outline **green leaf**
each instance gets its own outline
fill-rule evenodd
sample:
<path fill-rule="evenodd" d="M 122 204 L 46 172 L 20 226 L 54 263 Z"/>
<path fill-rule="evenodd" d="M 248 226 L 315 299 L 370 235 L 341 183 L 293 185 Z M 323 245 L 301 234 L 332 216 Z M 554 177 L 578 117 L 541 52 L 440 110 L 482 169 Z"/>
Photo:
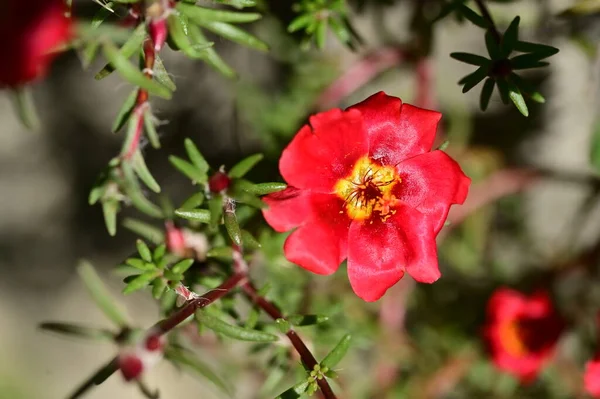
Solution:
<path fill-rule="evenodd" d="M 246 250 L 253 250 L 257 249 L 261 247 L 261 245 L 251 233 L 245 230 L 241 230 L 241 235 L 243 246 Z"/>
<path fill-rule="evenodd" d="M 200 183 L 206 183 L 207 176 L 209 169 L 209 165 L 196 146 L 191 139 L 187 138 L 184 141 L 184 145 L 189 158 L 199 171 L 204 174 L 206 177 L 205 181 L 200 181 Z"/>
<path fill-rule="evenodd" d="M 278 336 L 262 331 L 249 329 L 227 323 L 218 318 L 211 315 L 202 310 L 196 311 L 196 317 L 199 323 L 214 331 L 230 338 L 244 341 L 261 342 L 273 342 L 278 340 Z"/>
<path fill-rule="evenodd" d="M 297 326 L 307 326 L 319 324 L 327 322 L 330 318 L 328 316 L 320 315 L 293 315 L 286 318 L 292 325 Z"/>
<path fill-rule="evenodd" d="M 114 199 L 108 199 L 102 202 L 102 209 L 106 227 L 108 232 L 111 237 L 116 235 L 117 216 L 118 210 L 119 212 L 120 206 L 119 201 Z"/>
<path fill-rule="evenodd" d="M 510 75 L 511 80 L 517 85 L 522 94 L 527 96 L 533 101 L 540 103 L 545 103 L 545 99 L 542 94 L 539 93 L 535 88 L 535 87 L 523 79 L 518 75 L 515 72 Z"/>
<path fill-rule="evenodd" d="M 162 243 L 156 247 L 153 253 L 153 260 L 154 262 L 158 262 L 165 256 L 166 250 L 166 244 Z"/>
<path fill-rule="evenodd" d="M 185 15 L 193 22 L 197 24 L 202 24 L 206 22 L 216 21 L 220 22 L 241 23 L 245 23 L 257 21 L 262 17 L 259 13 L 238 12 L 200 7 L 179 2 L 176 6 L 176 8 Z"/>
<path fill-rule="evenodd" d="M 130 200 L 132 205 L 140 211 L 152 217 L 161 219 L 164 216 L 162 210 L 146 198 L 142 192 L 137 181 L 137 178 L 130 164 L 126 162 L 121 165 L 121 169 L 123 172 L 125 183 L 125 191 Z"/>
<path fill-rule="evenodd" d="M 145 162 L 144 158 L 138 149 L 134 154 L 132 158 L 132 166 L 134 170 L 138 176 L 146 185 L 149 189 L 157 193 L 161 191 L 160 187 L 154 178 L 151 174 Z"/>
<path fill-rule="evenodd" d="M 260 51 L 269 51 L 269 46 L 258 38 L 235 26 L 224 22 L 206 21 L 200 25 L 216 34 L 220 35 L 227 39 L 242 45 L 250 47 Z"/>
<path fill-rule="evenodd" d="M 488 76 L 488 71 L 486 67 L 480 67 L 474 72 L 464 77 L 458 84 L 464 84 L 462 91 L 463 93 L 467 93 L 469 91 L 478 84 L 484 79 Z"/>
<path fill-rule="evenodd" d="M 125 262 L 126 265 L 133 267 L 139 270 L 146 271 L 155 270 L 156 268 L 154 264 L 152 263 L 152 259 L 146 261 L 142 259 L 138 258 L 128 258 Z"/>
<path fill-rule="evenodd" d="M 500 47 L 501 51 L 501 57 L 508 57 L 513 50 L 518 40 L 518 32 L 520 17 L 516 16 L 511 23 L 505 32 L 502 38 Z"/>
<path fill-rule="evenodd" d="M 193 210 L 185 209 L 175 209 L 175 215 L 182 218 L 203 223 L 211 223 L 211 212 L 205 209 L 197 209 Z"/>
<path fill-rule="evenodd" d="M 498 87 L 498 90 L 500 94 L 500 96 L 504 104 L 508 104 L 509 102 L 509 89 L 506 80 L 502 79 L 498 79 L 496 82 Z"/>
<path fill-rule="evenodd" d="M 172 272 L 176 274 L 183 274 L 191 267 L 195 260 L 193 259 L 185 259 L 175 264 L 171 269 Z"/>
<path fill-rule="evenodd" d="M 261 209 L 265 209 L 269 206 L 259 198 L 245 191 L 239 191 L 237 192 L 233 192 L 231 195 L 234 199 L 241 203 L 242 203 Z"/>
<path fill-rule="evenodd" d="M 488 23 L 485 19 L 470 8 L 463 4 L 459 6 L 459 9 L 462 16 L 463 16 L 468 20 L 477 26 L 482 27 L 480 28 L 486 29 L 489 27 Z"/>
<path fill-rule="evenodd" d="M 64 335 L 73 336 L 83 338 L 97 340 L 114 340 L 114 334 L 110 331 L 103 329 L 92 328 L 73 324 L 56 322 L 44 322 L 39 325 L 40 329 Z"/>
<path fill-rule="evenodd" d="M 162 60 L 157 53 L 155 56 L 155 61 L 153 70 L 154 74 L 154 78 L 160 83 L 172 91 L 176 91 L 176 86 L 174 82 L 167 71 Z"/>
<path fill-rule="evenodd" d="M 275 320 L 277 326 L 282 334 L 286 334 L 289 331 L 291 327 L 290 323 L 286 320 L 282 318 L 279 318 Z"/>
<path fill-rule="evenodd" d="M 247 7 L 254 7 L 257 5 L 255 0 L 215 0 L 218 2 L 222 4 L 228 5 L 238 9 L 241 9 Z"/>
<path fill-rule="evenodd" d="M 488 29 L 485 34 L 485 42 L 487 50 L 492 60 L 497 60 L 502 58 L 500 48 L 496 38 L 492 32 L 492 31 Z"/>
<path fill-rule="evenodd" d="M 163 274 L 166 279 L 169 280 L 170 284 L 178 283 L 179 282 L 184 279 L 184 278 L 183 274 L 179 274 L 174 272 L 170 270 L 164 270 Z"/>
<path fill-rule="evenodd" d="M 595 171 L 600 171 L 600 124 L 596 124 L 594 132 L 592 137 L 590 157 L 592 166 L 597 170 Z"/>
<path fill-rule="evenodd" d="M 510 63 L 513 70 L 531 69 L 535 68 L 544 67 L 549 65 L 549 63 L 540 61 L 540 57 L 535 54 L 524 54 L 517 56 L 510 59 Z"/>
<path fill-rule="evenodd" d="M 156 245 L 160 244 L 164 239 L 164 234 L 162 230 L 145 222 L 130 218 L 126 218 L 122 224 L 125 228 L 133 232 Z"/>
<path fill-rule="evenodd" d="M 482 56 L 477 55 L 468 53 L 460 52 L 455 52 L 450 54 L 451 57 L 457 60 L 468 64 L 480 66 L 489 65 L 490 60 Z"/>
<path fill-rule="evenodd" d="M 243 246 L 242 245 L 242 240 L 241 231 L 234 212 L 224 212 L 224 223 L 229 236 L 233 243 L 239 247 Z"/>
<path fill-rule="evenodd" d="M 315 18 L 313 14 L 311 13 L 308 13 L 300 15 L 293 20 L 292 20 L 288 26 L 287 30 L 289 33 L 293 33 L 301 29 L 305 28 L 309 25 L 313 23 L 314 23 Z"/>
<path fill-rule="evenodd" d="M 543 59 L 549 57 L 558 53 L 560 49 L 547 45 L 541 44 L 522 41 L 516 41 L 514 49 L 516 51 L 528 53 L 533 53 L 537 55 L 539 59 Z"/>
<path fill-rule="evenodd" d="M 194 165 L 176 156 L 172 155 L 168 157 L 172 165 L 189 178 L 195 183 L 205 183 L 207 180 L 207 175 L 200 170 Z"/>
<path fill-rule="evenodd" d="M 187 24 L 183 19 L 184 17 L 178 14 L 171 14 L 168 18 L 169 38 L 173 41 L 177 48 L 189 57 L 193 59 L 201 59 L 206 55 L 205 50 L 211 47 L 214 44 L 208 42 L 201 45 L 193 44 L 188 37 L 186 32 L 187 28 Z"/>
<path fill-rule="evenodd" d="M 142 127 L 140 118 L 144 117 L 138 112 L 132 112 L 129 117 L 127 130 L 125 134 L 125 139 L 122 145 L 121 154 L 124 159 L 131 155 L 130 153 L 132 149 L 137 148 L 139 143 L 141 132 Z"/>
<path fill-rule="evenodd" d="M 482 111 L 486 110 L 489 104 L 490 99 L 494 89 L 495 83 L 494 79 L 490 78 L 488 78 L 485 82 L 481 92 L 480 99 L 480 107 Z"/>
<path fill-rule="evenodd" d="M 69 395 L 68 399 L 78 399 L 90 389 L 96 386 L 101 384 L 119 369 L 118 357 L 115 357 L 106 364 L 104 365 L 90 377 L 85 381 L 81 384 L 78 387 L 71 395 Z"/>
<path fill-rule="evenodd" d="M 155 118 L 152 112 L 150 107 L 147 107 L 144 112 L 144 124 L 146 135 L 152 147 L 156 149 L 160 148 L 160 141 L 158 133 L 156 129 Z"/>
<path fill-rule="evenodd" d="M 327 28 L 328 24 L 326 19 L 324 19 L 317 22 L 317 28 L 315 34 L 315 39 L 317 46 L 318 49 L 322 50 L 325 48 L 325 44 L 327 35 Z"/>
<path fill-rule="evenodd" d="M 152 270 L 143 273 L 138 276 L 128 283 L 126 287 L 122 291 L 124 295 L 126 295 L 141 289 L 149 285 L 152 280 L 153 280 L 161 274 L 161 270 Z"/>
<path fill-rule="evenodd" d="M 346 354 L 349 348 L 351 340 L 351 334 L 345 334 L 331 352 L 320 362 L 321 367 L 326 367 L 332 369 L 339 363 Z"/>
<path fill-rule="evenodd" d="M 208 206 L 210 214 L 210 225 L 214 227 L 220 223 L 223 213 L 223 197 L 219 194 L 214 194 L 208 201 Z"/>
<path fill-rule="evenodd" d="M 265 183 L 252 184 L 249 188 L 244 189 L 252 194 L 257 195 L 264 195 L 273 193 L 281 191 L 287 188 L 287 186 L 285 183 L 277 182 L 269 182 Z"/>
<path fill-rule="evenodd" d="M 200 192 L 197 192 L 188 198 L 180 207 L 180 209 L 184 209 L 187 210 L 197 208 L 201 206 L 203 204 L 205 197 L 204 193 Z"/>
<path fill-rule="evenodd" d="M 225 260 L 227 261 L 232 259 L 233 257 L 233 251 L 231 247 L 227 246 L 223 246 L 219 247 L 214 247 L 209 250 L 206 255 L 207 257 L 211 258 L 215 258 Z"/>
<path fill-rule="evenodd" d="M 118 326 L 125 329 L 128 325 L 126 315 L 121 311 L 91 264 L 83 260 L 78 266 L 77 271 L 93 300 L 100 309 L 107 317 L 110 320 Z"/>
<path fill-rule="evenodd" d="M 26 129 L 35 130 L 39 129 L 39 121 L 31 93 L 31 89 L 28 87 L 18 87 L 10 90 L 11 98 L 20 121 Z"/>
<path fill-rule="evenodd" d="M 219 72 L 223 75 L 228 78 L 235 78 L 236 74 L 234 70 L 223 60 L 213 48 L 208 48 L 205 50 L 206 54 L 202 59 L 210 66 L 214 69 Z M 189 25 L 189 36 L 193 43 L 203 45 L 208 42 L 198 26 L 194 25 Z"/>
<path fill-rule="evenodd" d="M 171 99 L 172 95 L 171 91 L 159 83 L 151 79 L 146 78 L 142 72 L 132 64 L 129 61 L 111 42 L 105 42 L 103 45 L 104 55 L 121 75 L 129 82 L 146 90 L 151 94 L 167 99 Z"/>
<path fill-rule="evenodd" d="M 143 240 L 137 238 L 136 242 L 136 246 L 141 258 L 142 259 L 147 262 L 152 262 L 152 254 L 149 248 Z"/>
<path fill-rule="evenodd" d="M 126 99 L 119 112 L 112 126 L 111 131 L 116 132 L 120 130 L 124 125 L 130 117 L 135 107 L 139 88 L 138 90 L 136 87 L 129 95 Z"/>
<path fill-rule="evenodd" d="M 165 352 L 165 357 L 170 361 L 176 365 L 185 367 L 188 369 L 197 373 L 211 382 L 218 388 L 231 396 L 231 390 L 227 382 L 221 378 L 211 370 L 209 366 L 205 364 L 199 359 L 197 357 L 193 357 L 173 348 L 167 348 Z"/>
<path fill-rule="evenodd" d="M 307 390 L 309 386 L 309 381 L 302 381 L 287 390 L 274 399 L 297 399 L 302 397 Z"/>
<path fill-rule="evenodd" d="M 518 87 L 511 81 L 508 82 L 509 90 L 509 96 L 512 101 L 517 108 L 525 117 L 529 117 L 529 112 L 527 106 L 523 97 Z"/>
<path fill-rule="evenodd" d="M 135 29 L 129 38 L 121 48 L 122 49 L 118 50 L 122 57 L 127 59 L 140 50 L 142 46 L 144 39 L 146 35 L 146 29 L 144 24 L 141 24 Z M 115 66 L 113 64 L 109 63 L 101 70 L 95 75 L 95 80 L 100 80 L 108 76 L 115 70 Z"/>
<path fill-rule="evenodd" d="M 165 280 L 161 277 L 156 277 L 152 282 L 152 292 L 153 298 L 157 300 L 161 299 L 161 298 L 167 289 L 167 285 Z"/>

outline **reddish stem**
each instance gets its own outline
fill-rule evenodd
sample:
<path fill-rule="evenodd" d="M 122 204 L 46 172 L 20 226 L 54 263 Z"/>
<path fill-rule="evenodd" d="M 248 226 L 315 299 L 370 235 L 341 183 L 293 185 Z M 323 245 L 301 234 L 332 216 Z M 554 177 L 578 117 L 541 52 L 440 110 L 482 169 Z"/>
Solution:
<path fill-rule="evenodd" d="M 134 112 L 138 118 L 138 124 L 132 141 L 124 156 L 125 159 L 130 159 L 138 149 L 143 129 L 144 121 L 144 112 L 149 98 L 149 94 L 147 90 L 140 88 L 138 91 Z M 153 73 L 152 73 L 155 61 L 156 54 L 155 53 L 154 45 L 150 37 L 146 37 L 143 44 L 144 58 L 144 68 L 143 72 L 145 77 L 149 79 L 153 79 Z"/>
<path fill-rule="evenodd" d="M 280 319 L 285 319 L 284 315 L 281 312 L 276 306 L 258 294 L 258 292 L 255 287 L 250 281 L 246 281 L 240 286 L 244 292 L 251 300 L 271 317 L 275 320 Z M 286 333 L 286 335 L 300 356 L 302 362 L 306 367 L 307 369 L 312 370 L 319 364 L 311 352 L 302 340 L 293 329 L 290 328 Z M 328 399 L 336 399 L 336 396 L 326 379 L 317 379 L 317 383 L 321 391 L 323 398 Z"/>
<path fill-rule="evenodd" d="M 336 105 L 343 99 L 370 81 L 376 76 L 388 69 L 402 62 L 405 57 L 404 50 L 395 47 L 381 49 L 367 55 L 359 60 L 353 65 L 326 89 L 316 102 L 319 109 L 326 109 Z"/>
<path fill-rule="evenodd" d="M 190 301 L 178 311 L 167 318 L 160 321 L 150 330 L 157 329 L 159 335 L 163 335 L 176 327 L 196 312 L 196 310 L 200 309 L 209 305 L 215 301 L 226 295 L 233 289 L 244 282 L 246 278 L 246 274 L 236 273 L 230 277 L 218 287 Z"/>

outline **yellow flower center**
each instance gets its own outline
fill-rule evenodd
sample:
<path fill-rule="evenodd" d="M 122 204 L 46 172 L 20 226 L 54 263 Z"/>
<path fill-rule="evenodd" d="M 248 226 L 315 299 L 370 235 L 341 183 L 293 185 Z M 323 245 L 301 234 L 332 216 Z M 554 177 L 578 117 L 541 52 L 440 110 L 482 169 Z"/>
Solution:
<path fill-rule="evenodd" d="M 366 156 L 359 159 L 354 166 L 350 174 L 345 178 L 338 181 L 334 187 L 334 191 L 340 198 L 344 200 L 344 207 L 347 214 L 351 219 L 358 220 L 365 220 L 370 218 L 374 213 L 380 216 L 381 220 L 385 222 L 388 218 L 396 212 L 394 208 L 398 202 L 397 198 L 393 194 L 394 186 L 402 181 L 393 166 L 383 166 L 374 162 Z M 344 213 L 343 209 L 340 213 Z"/>
<path fill-rule="evenodd" d="M 523 340 L 521 336 L 519 323 L 515 320 L 511 320 L 501 324 L 499 334 L 500 332 L 500 339 L 506 351 L 510 354 L 514 356 L 521 356 L 526 353 L 527 349 Z"/>

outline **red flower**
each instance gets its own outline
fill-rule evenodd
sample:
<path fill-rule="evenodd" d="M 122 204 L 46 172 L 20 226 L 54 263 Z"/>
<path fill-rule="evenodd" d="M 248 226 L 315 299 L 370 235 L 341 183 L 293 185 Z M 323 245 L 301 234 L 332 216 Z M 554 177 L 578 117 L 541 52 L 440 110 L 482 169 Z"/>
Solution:
<path fill-rule="evenodd" d="M 584 375 L 584 385 L 586 392 L 590 395 L 595 398 L 600 398 L 600 359 L 596 358 L 597 359 L 586 362 L 586 367 Z"/>
<path fill-rule="evenodd" d="M 485 329 L 485 334 L 495 364 L 499 368 L 516 376 L 524 383 L 530 383 L 535 379 L 539 371 L 553 356 L 556 344 L 563 329 L 563 323 L 555 311 L 547 292 L 538 292 L 528 297 L 521 293 L 507 288 L 501 288 L 496 291 L 488 302 L 488 323 Z"/>
<path fill-rule="evenodd" d="M 8 0 L 1 3 L 0 10 L 0 47 L 4 56 L 0 66 L 0 87 L 6 86 L 13 87 L 28 83 L 44 76 L 55 54 L 49 53 L 71 37 L 71 20 L 65 16 L 66 8 L 64 0 Z"/>
<path fill-rule="evenodd" d="M 310 124 L 303 127 L 284 151 L 279 164 L 280 172 L 290 186 L 285 190 L 263 198 L 270 208 L 264 211 L 265 220 L 276 230 L 282 232 L 297 228 L 287 239 L 284 246 L 285 255 L 289 260 L 314 273 L 326 275 L 334 273 L 342 261 L 347 258 L 349 279 L 354 292 L 366 301 L 376 301 L 407 272 L 418 281 L 432 283 L 439 278 L 435 237 L 443 226 L 451 204 L 464 203 L 471 180 L 464 175 L 458 164 L 442 151 L 431 151 L 441 114 L 402 103 L 399 99 L 380 92 L 345 111 L 335 109 L 310 117 Z"/>

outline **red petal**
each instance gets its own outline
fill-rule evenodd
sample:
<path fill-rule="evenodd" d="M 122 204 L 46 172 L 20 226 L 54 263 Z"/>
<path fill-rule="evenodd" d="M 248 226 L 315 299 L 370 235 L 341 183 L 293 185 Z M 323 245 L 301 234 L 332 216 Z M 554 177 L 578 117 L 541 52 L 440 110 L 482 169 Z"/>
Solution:
<path fill-rule="evenodd" d="M 335 184 L 338 180 L 347 176 L 358 159 L 368 154 L 368 143 L 366 139 L 361 116 L 359 112 L 353 110 L 344 112 L 338 109 L 318 114 L 309 119 L 313 129 L 307 125 L 302 128 L 283 152 L 279 164 L 281 174 L 290 185 L 301 188 L 323 193 L 331 193 Z"/>
<path fill-rule="evenodd" d="M 344 212 L 340 213 L 342 206 L 342 201 L 334 195 L 312 193 L 310 199 L 311 217 L 288 237 L 284 245 L 284 253 L 288 260 L 316 274 L 328 275 L 334 273 L 338 268 L 340 264 L 346 257 L 349 220 Z"/>
<path fill-rule="evenodd" d="M 435 235 L 439 232 L 443 226 L 452 204 L 462 204 L 466 198 L 471 180 L 462 171 L 459 165 L 443 151 L 435 151 L 414 157 L 399 164 L 397 168 L 402 181 L 399 187 L 397 195 L 401 201 L 415 208 L 422 213 L 428 215 L 433 224 Z"/>
<path fill-rule="evenodd" d="M 370 156 L 383 164 L 395 165 L 408 158 L 430 151 L 435 138 L 438 123 L 441 117 L 439 112 L 422 109 L 408 104 L 403 104 L 399 98 L 389 96 L 383 92 L 378 92 L 360 103 L 351 107 L 360 111 L 363 115 L 365 128 L 368 134 Z"/>
<path fill-rule="evenodd" d="M 262 200 L 270 207 L 263 210 L 263 215 L 270 226 L 278 232 L 285 232 L 304 223 L 309 217 L 311 213 L 310 199 L 311 193 L 307 190 L 300 190 L 294 187 L 289 187 L 284 190 L 262 197 Z"/>
<path fill-rule="evenodd" d="M 600 398 L 600 360 L 593 360 L 586 363 L 584 378 L 584 383 L 585 389 L 587 393 L 595 398 Z"/>
<path fill-rule="evenodd" d="M 409 207 L 405 206 L 397 209 L 397 213 L 387 221 L 390 223 L 395 224 L 402 234 L 402 239 L 401 244 L 404 248 L 406 256 L 405 270 L 415 280 L 422 283 L 432 283 L 438 280 L 441 276 L 438 265 L 437 250 L 437 245 L 435 239 L 436 234 L 432 228 L 432 223 L 431 218 Z"/>
<path fill-rule="evenodd" d="M 406 258 L 405 248 L 402 244 L 402 234 L 393 223 L 383 223 L 377 220 L 372 225 L 368 222 L 353 222 L 349 230 L 348 243 L 348 275 L 350 283 L 356 295 L 368 302 L 372 302 L 381 298 L 385 292 L 403 277 Z"/>

